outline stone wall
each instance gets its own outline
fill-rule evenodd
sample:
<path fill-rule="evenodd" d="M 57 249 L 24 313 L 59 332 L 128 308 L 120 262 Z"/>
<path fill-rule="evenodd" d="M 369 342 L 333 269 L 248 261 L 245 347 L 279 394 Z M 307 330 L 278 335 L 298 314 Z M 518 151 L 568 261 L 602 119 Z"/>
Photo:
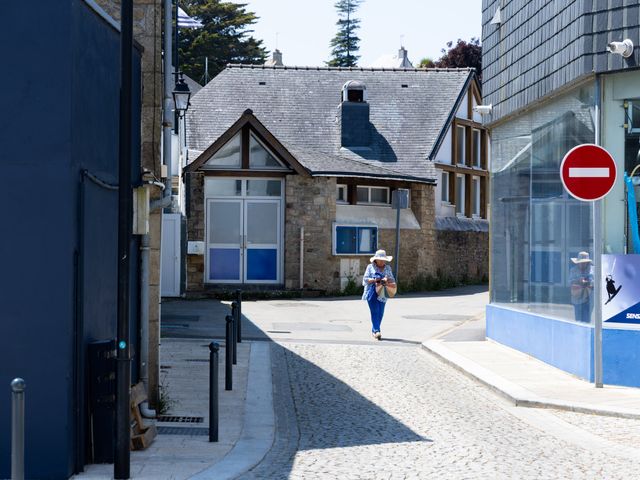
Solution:
<path fill-rule="evenodd" d="M 470 231 L 436 230 L 437 256 L 436 268 L 439 275 L 459 281 L 470 282 L 488 281 L 489 257 L 489 233 L 484 231 Z"/>
<path fill-rule="evenodd" d="M 349 256 L 333 256 L 333 226 L 336 216 L 336 179 L 324 177 L 309 178 L 298 175 L 289 175 L 286 179 L 285 193 L 284 246 L 284 288 L 290 290 L 300 289 L 300 228 L 304 226 L 303 289 L 331 292 L 342 290 L 351 276 L 359 285 L 371 255 Z M 488 232 L 435 230 L 435 186 L 414 183 L 411 187 L 411 209 L 422 228 L 418 230 L 401 229 L 399 278 L 402 283 L 408 283 L 419 276 L 446 277 L 460 281 L 486 278 L 488 267 Z M 188 173 L 190 198 L 187 222 L 188 241 L 205 241 L 204 177 L 201 172 Z M 187 293 L 200 294 L 204 289 L 204 255 L 187 255 Z M 378 229 L 378 245 L 387 251 L 387 255 L 395 255 L 395 229 Z"/>
<path fill-rule="evenodd" d="M 204 195 L 204 175 L 200 172 L 190 172 L 185 175 L 186 186 L 189 202 L 187 206 L 187 241 L 205 241 L 205 221 L 204 214 L 205 210 Z M 198 292 L 204 290 L 204 267 L 205 255 L 186 255 L 186 287 L 187 293 Z"/>

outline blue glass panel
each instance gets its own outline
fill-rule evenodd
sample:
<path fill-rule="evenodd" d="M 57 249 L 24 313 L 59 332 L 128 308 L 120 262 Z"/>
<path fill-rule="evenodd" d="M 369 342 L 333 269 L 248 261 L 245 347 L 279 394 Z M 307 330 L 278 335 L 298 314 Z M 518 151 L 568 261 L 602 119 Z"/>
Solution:
<path fill-rule="evenodd" d="M 240 248 L 209 248 L 209 280 L 240 280 Z"/>
<path fill-rule="evenodd" d="M 268 280 L 277 280 L 277 249 L 247 249 L 247 281 Z"/>
<path fill-rule="evenodd" d="M 356 253 L 357 249 L 357 227 L 345 227 L 337 226 L 336 229 L 336 253 L 343 254 Z"/>
<path fill-rule="evenodd" d="M 560 283 L 562 279 L 561 267 L 562 267 L 560 260 L 561 256 L 560 252 L 538 251 L 533 251 L 531 254 L 531 282 L 556 283 Z"/>

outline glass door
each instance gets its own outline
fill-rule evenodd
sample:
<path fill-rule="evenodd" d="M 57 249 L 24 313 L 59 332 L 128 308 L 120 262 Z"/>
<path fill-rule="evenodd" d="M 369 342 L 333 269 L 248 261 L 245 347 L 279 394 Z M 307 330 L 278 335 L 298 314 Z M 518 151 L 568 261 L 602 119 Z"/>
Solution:
<path fill-rule="evenodd" d="M 244 231 L 244 247 L 246 252 L 245 259 L 245 283 L 277 283 L 279 276 L 279 272 L 280 217 L 280 200 L 245 200 Z"/>
<path fill-rule="evenodd" d="M 208 282 L 241 283 L 242 279 L 244 225 L 243 224 L 243 200 L 237 199 L 216 199 L 207 201 L 207 253 L 206 276 Z"/>

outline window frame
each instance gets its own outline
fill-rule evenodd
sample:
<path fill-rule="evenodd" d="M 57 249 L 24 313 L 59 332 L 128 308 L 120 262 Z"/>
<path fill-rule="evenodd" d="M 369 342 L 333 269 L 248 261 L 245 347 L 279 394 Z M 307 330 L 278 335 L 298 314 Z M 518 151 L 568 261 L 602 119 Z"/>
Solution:
<path fill-rule="evenodd" d="M 356 204 L 361 205 L 370 205 L 387 206 L 391 205 L 391 191 L 390 187 L 383 186 L 367 185 L 356 185 Z M 387 200 L 386 203 L 376 202 L 371 201 L 371 189 L 381 189 L 386 191 L 386 196 Z M 359 202 L 357 193 L 359 188 L 367 188 L 367 202 Z"/>
<path fill-rule="evenodd" d="M 349 203 L 348 189 L 348 185 L 346 184 L 337 184 L 336 187 L 336 204 L 343 205 L 348 205 Z M 344 200 L 340 200 L 339 198 L 339 194 L 340 190 L 344 190 Z"/>
<path fill-rule="evenodd" d="M 332 226 L 332 252 L 334 256 L 369 256 L 375 253 L 378 245 L 379 229 L 377 225 L 373 224 L 362 224 L 342 223 L 334 222 Z M 338 253 L 337 250 L 337 236 L 338 228 L 356 228 L 356 252 Z M 375 240 L 371 251 L 363 252 L 359 252 L 358 246 L 360 235 L 360 230 L 365 229 L 374 229 Z"/>
<path fill-rule="evenodd" d="M 451 205 L 450 198 L 450 172 L 445 170 L 441 170 L 441 177 L 442 181 L 440 186 L 441 192 L 440 200 L 442 204 Z M 446 199 L 442 198 L 446 195 Z M 446 177 L 446 182 L 445 180 Z"/>
<path fill-rule="evenodd" d="M 474 168 L 482 168 L 483 160 L 482 150 L 483 140 L 482 142 L 483 131 L 480 129 L 472 127 L 472 153 L 471 166 Z M 478 138 L 476 143 L 476 133 Z"/>
<path fill-rule="evenodd" d="M 467 134 L 467 130 L 466 126 L 460 124 L 456 124 L 455 127 L 455 151 L 452 153 L 455 158 L 454 165 L 466 165 L 466 160 Z M 460 145 L 460 134 L 461 130 L 463 134 L 462 138 L 462 142 Z M 458 151 L 461 145 L 462 151 Z"/>
<path fill-rule="evenodd" d="M 456 216 L 461 217 L 467 217 L 466 213 L 465 208 L 467 196 L 466 195 L 466 179 L 467 175 L 462 173 L 456 173 L 455 194 L 456 195 L 455 202 L 455 210 Z M 461 179 L 461 184 L 462 188 L 459 188 L 458 179 Z M 459 207 L 460 211 L 457 211 Z M 461 198 L 458 196 L 461 195 Z"/>
<path fill-rule="evenodd" d="M 482 182 L 481 177 L 475 175 L 471 176 L 472 191 L 471 214 L 471 218 L 481 218 L 482 212 Z"/>

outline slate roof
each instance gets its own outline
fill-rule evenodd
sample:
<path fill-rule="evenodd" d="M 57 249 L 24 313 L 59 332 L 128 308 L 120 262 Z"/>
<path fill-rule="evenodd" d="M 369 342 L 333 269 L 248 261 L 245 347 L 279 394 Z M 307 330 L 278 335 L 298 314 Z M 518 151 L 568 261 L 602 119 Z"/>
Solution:
<path fill-rule="evenodd" d="M 272 67 L 241 65 L 230 65 L 194 96 L 187 114 L 187 142 L 190 149 L 204 151 L 238 119 L 246 109 L 251 109 L 256 118 L 268 129 L 311 174 L 332 173 L 336 176 L 358 174 L 383 178 L 403 178 L 430 181 L 436 180 L 435 166 L 432 161 L 455 111 L 474 75 L 472 69 L 362 69 L 306 67 Z M 342 87 L 348 80 L 358 80 L 366 85 L 370 110 L 370 121 L 373 127 L 371 149 L 341 149 L 339 110 Z"/>

